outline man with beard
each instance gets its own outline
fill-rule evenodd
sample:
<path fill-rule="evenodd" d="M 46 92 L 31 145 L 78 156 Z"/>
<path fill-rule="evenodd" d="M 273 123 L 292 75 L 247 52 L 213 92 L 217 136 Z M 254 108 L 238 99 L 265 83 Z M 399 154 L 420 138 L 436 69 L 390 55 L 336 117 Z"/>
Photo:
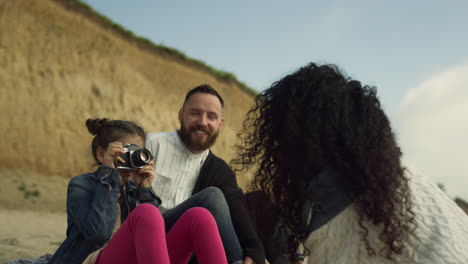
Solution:
<path fill-rule="evenodd" d="M 215 142 L 224 121 L 223 112 L 224 102 L 218 92 L 208 85 L 204 84 L 194 88 L 187 93 L 182 107 L 179 112 L 178 117 L 181 126 L 179 130 L 172 132 L 150 133 L 147 137 L 146 147 L 152 152 L 155 157 L 154 165 L 156 176 L 152 187 L 163 202 L 160 208 L 166 223 L 166 227 L 168 231 L 183 212 L 192 207 L 199 206 L 207 209 L 215 216 L 228 259 L 231 263 L 240 257 L 229 257 L 239 252 L 244 263 L 266 263 L 263 248 L 251 221 L 243 192 L 238 186 L 235 174 L 229 166 L 209 149 Z M 219 202 L 223 200 L 223 195 L 230 209 L 222 213 L 219 212 Z M 234 237 L 226 234 L 227 225 L 235 228 Z"/>

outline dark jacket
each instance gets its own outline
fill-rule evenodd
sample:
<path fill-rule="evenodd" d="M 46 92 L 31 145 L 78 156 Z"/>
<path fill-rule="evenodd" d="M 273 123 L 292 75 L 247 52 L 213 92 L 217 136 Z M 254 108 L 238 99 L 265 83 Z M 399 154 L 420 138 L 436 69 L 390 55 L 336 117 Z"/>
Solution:
<path fill-rule="evenodd" d="M 66 238 L 48 263 L 81 264 L 89 254 L 102 247 L 111 237 L 113 228 L 116 222 L 118 198 L 120 182 L 120 176 L 116 170 L 106 166 L 100 166 L 95 172 L 85 174 L 72 178 L 68 184 L 67 197 L 67 227 Z M 131 181 L 126 187 L 126 195 L 128 202 L 121 206 L 121 220 L 122 222 L 127 218 L 129 209 L 132 210 L 136 207 L 136 202 L 145 203 L 150 203 L 158 207 L 161 201 L 154 193 L 151 188 L 145 188 L 137 189 Z"/>
<path fill-rule="evenodd" d="M 243 191 L 239 188 L 235 174 L 225 161 L 217 157 L 210 150 L 210 152 L 203 165 L 193 191 L 193 195 L 210 186 L 218 187 L 223 193 L 229 206 L 232 222 L 245 256 L 249 256 L 258 264 L 265 264 L 265 256 L 262 244 L 256 233 L 249 214 L 245 197 Z"/>

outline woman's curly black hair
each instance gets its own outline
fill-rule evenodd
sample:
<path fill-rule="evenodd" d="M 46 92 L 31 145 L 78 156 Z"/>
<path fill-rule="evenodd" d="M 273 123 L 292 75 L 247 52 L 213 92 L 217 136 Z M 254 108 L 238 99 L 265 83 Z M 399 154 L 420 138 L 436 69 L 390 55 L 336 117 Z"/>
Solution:
<path fill-rule="evenodd" d="M 255 97 L 256 105 L 248 112 L 243 129 L 238 135 L 241 140 L 238 150 L 238 156 L 230 163 L 239 171 L 246 170 L 254 165 L 257 167 L 252 184 L 253 188 L 264 191 L 273 202 L 278 210 L 283 215 L 290 232 L 288 247 L 293 259 L 300 244 L 304 242 L 309 234 L 302 219 L 304 200 L 307 185 L 323 170 L 332 168 L 340 173 L 343 183 L 352 186 L 352 196 L 359 217 L 358 221 L 368 255 L 378 254 L 393 261 L 395 254 L 401 254 L 406 245 L 406 241 L 416 228 L 411 203 L 408 181 L 404 174 L 405 168 L 400 164 L 401 152 L 397 145 L 388 119 L 381 107 L 374 87 L 364 86 L 358 81 L 347 78 L 333 65 L 317 65 L 312 63 L 274 83 L 271 87 Z M 385 248 L 375 248 L 367 239 L 369 231 L 364 221 L 381 227 L 380 240 L 385 244 Z"/>

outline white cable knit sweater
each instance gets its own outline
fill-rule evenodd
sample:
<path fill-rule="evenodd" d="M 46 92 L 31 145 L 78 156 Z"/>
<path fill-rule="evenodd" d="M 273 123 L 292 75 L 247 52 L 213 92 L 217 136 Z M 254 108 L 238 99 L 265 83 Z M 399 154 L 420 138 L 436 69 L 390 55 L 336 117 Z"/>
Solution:
<path fill-rule="evenodd" d="M 413 201 L 413 210 L 416 215 L 417 226 L 416 233 L 421 241 L 411 240 L 408 250 L 401 256 L 397 256 L 397 263 L 426 263 L 468 264 L 468 216 L 438 187 L 423 176 L 411 173 L 407 173 Z M 326 224 L 309 235 L 304 245 L 311 251 L 307 259 L 307 264 L 320 264 L 324 263 L 339 264 L 343 263 L 350 264 L 384 264 L 392 262 L 378 256 L 368 257 L 361 236 L 358 232 L 357 215 L 352 204 Z M 384 244 L 378 240 L 379 228 L 369 223 L 368 225 L 369 233 L 368 238 L 371 245 L 375 248 L 381 248 Z"/>

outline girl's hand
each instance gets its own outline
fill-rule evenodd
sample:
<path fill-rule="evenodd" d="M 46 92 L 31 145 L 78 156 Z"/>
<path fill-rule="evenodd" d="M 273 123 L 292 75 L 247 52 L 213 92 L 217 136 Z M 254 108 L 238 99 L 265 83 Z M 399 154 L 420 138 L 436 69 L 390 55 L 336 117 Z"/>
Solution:
<path fill-rule="evenodd" d="M 104 152 L 102 164 L 112 168 L 115 168 L 115 163 L 116 161 L 124 163 L 125 162 L 120 156 L 120 155 L 125 153 L 125 149 L 122 147 L 122 143 L 120 142 L 113 142 L 108 145 L 108 146 L 105 152 Z"/>
<path fill-rule="evenodd" d="M 154 161 L 152 161 L 145 166 L 137 171 L 134 177 L 135 185 L 137 186 L 146 187 L 150 187 L 152 183 L 155 176 L 154 167 Z"/>

